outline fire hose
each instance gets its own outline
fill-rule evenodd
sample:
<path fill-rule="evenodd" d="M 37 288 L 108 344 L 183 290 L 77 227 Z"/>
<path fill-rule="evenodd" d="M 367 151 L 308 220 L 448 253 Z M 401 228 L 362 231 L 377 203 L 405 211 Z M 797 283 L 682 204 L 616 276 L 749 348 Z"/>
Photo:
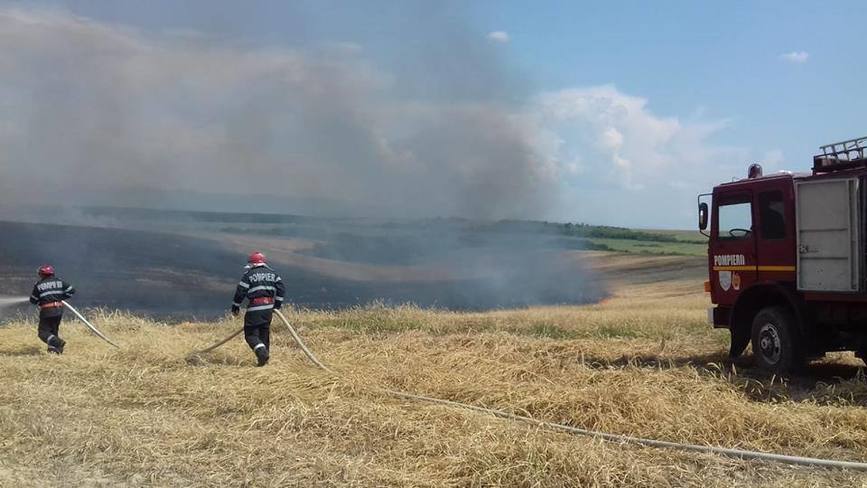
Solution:
<path fill-rule="evenodd" d="M 544 421 L 513 413 L 459 402 L 383 388 L 374 388 L 375 391 L 395 397 L 443 405 L 479 412 L 499 418 L 521 422 L 552 430 L 624 444 L 632 444 L 641 446 L 711 454 L 744 460 L 757 460 L 775 462 L 793 465 L 832 468 L 840 468 L 867 471 L 867 463 L 796 456 L 757 451 L 673 442 L 595 431 L 552 422 Z M 279 310 L 274 310 L 289 331 L 294 341 L 309 359 L 319 368 L 338 377 L 336 372 L 324 365 L 306 346 L 295 329 Z M 208 352 L 224 344 L 244 330 L 241 329 L 222 341 L 200 352 Z"/>
<path fill-rule="evenodd" d="M 201 350 L 191 353 L 190 356 L 208 353 L 223 345 L 229 341 L 243 332 L 243 327 L 233 333 L 229 336 L 213 345 Z"/>
<path fill-rule="evenodd" d="M 94 334 L 116 348 L 120 348 L 117 344 L 113 342 L 109 339 L 93 325 L 77 310 L 71 305 L 65 301 L 62 301 L 62 304 L 76 315 L 78 319 L 84 323 Z"/>

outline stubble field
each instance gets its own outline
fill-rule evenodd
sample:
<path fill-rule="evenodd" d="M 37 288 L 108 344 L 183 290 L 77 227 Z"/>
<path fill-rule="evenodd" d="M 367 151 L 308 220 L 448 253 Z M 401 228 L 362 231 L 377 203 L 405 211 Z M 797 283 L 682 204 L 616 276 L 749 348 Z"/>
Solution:
<path fill-rule="evenodd" d="M 632 256 L 597 253 L 588 257 L 613 284 L 614 295 L 600 304 L 470 313 L 373 306 L 337 312 L 287 311 L 312 350 L 340 374 L 334 377 L 310 364 L 276 321 L 273 327 L 273 357 L 267 368 L 254 368 L 252 355 L 240 337 L 212 353 L 189 357 L 189 353 L 219 340 L 240 326 L 236 320 L 166 326 L 126 315 L 92 312 L 93 321 L 124 347 L 114 351 L 67 317 L 61 330 L 69 343 L 63 356 L 49 356 L 35 337 L 34 322 L 16 322 L 0 328 L 0 486 L 754 486 L 864 486 L 867 476 L 855 472 L 789 466 L 619 444 L 554 432 L 462 409 L 395 398 L 379 392 L 389 388 L 493 408 L 578 427 L 656 439 L 867 462 L 867 385 L 859 362 L 850 355 L 835 355 L 811 366 L 802 377 L 786 379 L 768 377 L 752 369 L 748 358 L 731 365 L 726 359 L 727 332 L 711 330 L 705 323 L 706 296 L 701 292 L 701 258 Z"/>

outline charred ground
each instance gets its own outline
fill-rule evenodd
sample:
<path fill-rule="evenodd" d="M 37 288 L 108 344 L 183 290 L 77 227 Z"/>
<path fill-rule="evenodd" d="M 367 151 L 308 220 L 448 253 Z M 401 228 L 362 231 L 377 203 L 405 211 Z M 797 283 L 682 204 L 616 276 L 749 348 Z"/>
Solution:
<path fill-rule="evenodd" d="M 295 305 L 316 309 L 337 309 L 376 302 L 462 310 L 481 310 L 539 305 L 591 303 L 607 295 L 607 286 L 588 269 L 578 250 L 603 248 L 584 238 L 564 233 L 559 226 L 543 223 L 484 223 L 449 218 L 407 222 L 325 219 L 294 216 L 102 208 L 78 211 L 75 218 L 81 225 L 67 225 L 69 214 L 53 219 L 40 215 L 41 223 L 0 221 L 0 294 L 19 295 L 29 293 L 35 268 L 44 263 L 53 263 L 61 275 L 80 289 L 75 301 L 83 306 L 128 310 L 162 318 L 211 318 L 223 314 L 249 250 L 264 249 L 274 266 L 285 276 L 288 296 Z"/>

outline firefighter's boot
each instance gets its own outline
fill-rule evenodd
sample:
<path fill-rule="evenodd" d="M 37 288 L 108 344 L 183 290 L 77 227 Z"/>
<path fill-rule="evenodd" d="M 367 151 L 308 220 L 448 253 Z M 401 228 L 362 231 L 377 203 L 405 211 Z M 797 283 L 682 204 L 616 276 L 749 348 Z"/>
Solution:
<path fill-rule="evenodd" d="M 261 367 L 267 364 L 269 357 L 269 353 L 267 347 L 263 344 L 259 343 L 254 349 L 254 352 L 257 358 L 257 367 Z"/>
<path fill-rule="evenodd" d="M 56 354 L 62 354 L 66 343 L 65 341 L 54 335 L 49 337 L 47 342 L 48 346 L 48 352 Z"/>

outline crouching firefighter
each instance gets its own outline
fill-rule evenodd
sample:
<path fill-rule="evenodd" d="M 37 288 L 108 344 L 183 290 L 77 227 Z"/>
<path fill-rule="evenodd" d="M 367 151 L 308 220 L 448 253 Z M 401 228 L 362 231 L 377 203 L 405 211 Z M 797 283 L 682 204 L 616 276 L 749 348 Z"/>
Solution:
<path fill-rule="evenodd" d="M 236 317 L 240 312 L 240 308 L 244 299 L 249 300 L 244 318 L 244 330 L 246 342 L 253 351 L 257 359 L 257 366 L 262 367 L 269 361 L 270 343 L 270 327 L 274 309 L 280 309 L 283 303 L 285 289 L 281 278 L 266 262 L 265 256 L 260 252 L 255 252 L 249 255 L 247 269 L 238 285 L 235 293 L 231 311 Z"/>
<path fill-rule="evenodd" d="M 49 265 L 44 265 L 37 270 L 40 279 L 34 286 L 30 299 L 31 303 L 38 306 L 40 310 L 39 316 L 38 337 L 47 344 L 49 353 L 62 354 L 66 343 L 59 335 L 59 327 L 62 319 L 64 307 L 62 301 L 68 299 L 75 291 L 71 285 L 55 276 L 54 268 Z"/>

